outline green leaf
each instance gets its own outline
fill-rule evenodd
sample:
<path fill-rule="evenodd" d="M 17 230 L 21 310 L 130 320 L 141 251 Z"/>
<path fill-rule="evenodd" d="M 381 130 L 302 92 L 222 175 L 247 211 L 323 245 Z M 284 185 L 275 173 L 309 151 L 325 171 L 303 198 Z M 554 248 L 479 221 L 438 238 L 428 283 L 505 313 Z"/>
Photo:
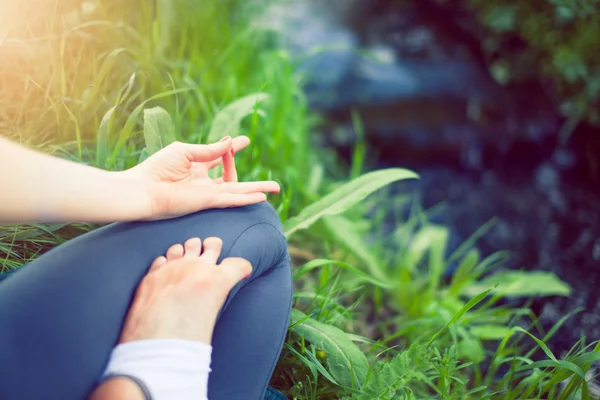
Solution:
<path fill-rule="evenodd" d="M 470 337 L 462 338 L 458 344 L 458 353 L 460 357 L 475 363 L 480 363 L 484 360 L 485 356 L 483 345 L 479 339 Z"/>
<path fill-rule="evenodd" d="M 537 368 L 544 368 L 548 367 L 552 368 L 563 369 L 577 374 L 580 378 L 585 379 L 585 375 L 583 371 L 576 365 L 570 362 L 561 360 L 544 360 L 540 361 L 534 362 L 532 364 L 518 368 L 516 372 Z"/>
<path fill-rule="evenodd" d="M 562 75 L 568 83 L 572 84 L 581 79 L 587 78 L 589 74 L 586 64 L 582 59 L 580 54 L 575 50 L 567 46 L 563 46 L 555 50 L 553 54 L 553 64 Z"/>
<path fill-rule="evenodd" d="M 390 289 L 395 287 L 394 283 L 386 280 L 380 280 L 371 276 L 357 268 L 351 265 L 341 261 L 325 259 L 316 259 L 308 262 L 294 272 L 294 280 L 298 279 L 310 271 L 317 268 L 328 265 L 334 265 L 346 270 L 353 274 L 359 278 L 376 286 Z"/>
<path fill-rule="evenodd" d="M 517 11 L 517 7 L 513 5 L 507 5 L 503 4 L 491 7 L 484 19 L 486 25 L 488 25 L 494 32 L 509 32 L 514 30 L 517 22 L 516 15 Z"/>
<path fill-rule="evenodd" d="M 149 98 L 138 105 L 131 113 L 127 119 L 120 133 L 116 143 L 108 160 L 108 165 L 113 165 L 113 164 L 118 156 L 120 150 L 130 138 L 137 123 L 139 116 L 147 103 L 156 100 L 166 97 L 189 91 L 191 89 L 185 88 L 181 88 L 167 91 L 160 93 Z"/>
<path fill-rule="evenodd" d="M 479 263 L 480 259 L 479 251 L 475 248 L 473 248 L 465 255 L 462 261 L 456 270 L 452 277 L 450 288 L 451 293 L 455 294 L 459 293 L 463 285 L 472 278 L 472 273 L 475 268 Z"/>
<path fill-rule="evenodd" d="M 381 265 L 366 245 L 364 238 L 360 236 L 354 223 L 343 216 L 337 216 L 331 215 L 323 218 L 323 221 L 326 227 L 334 237 L 362 262 L 363 262 L 369 271 L 369 273 L 380 281 L 383 281 L 387 279 L 385 272 L 385 265 Z M 385 287 L 390 288 L 394 286 L 391 282 L 387 282 Z M 376 285 L 382 286 L 380 283 Z"/>
<path fill-rule="evenodd" d="M 144 127 L 143 132 L 147 151 L 149 155 L 152 155 L 176 140 L 174 126 L 171 118 L 167 111 L 160 107 L 149 108 L 144 110 Z"/>
<path fill-rule="evenodd" d="M 497 286 L 494 292 L 506 297 L 556 296 L 568 296 L 571 292 L 571 288 L 552 273 L 543 271 L 500 271 L 486 278 L 481 281 L 470 284 L 465 290 L 465 294 L 472 295 L 493 286 Z"/>
<path fill-rule="evenodd" d="M 99 168 L 105 168 L 107 163 L 110 134 L 111 127 L 112 117 L 117 106 L 112 106 L 106 113 L 103 117 L 100 124 L 98 132 L 97 146 L 96 157 L 96 166 Z"/>
<path fill-rule="evenodd" d="M 403 268 L 410 272 L 411 274 L 418 270 L 420 264 L 428 251 L 430 256 L 429 263 L 431 278 L 430 282 L 437 282 L 438 275 L 442 273 L 445 266 L 443 259 L 446 245 L 449 233 L 447 228 L 442 226 L 432 224 L 424 226 L 415 233 L 406 252 L 403 262 Z"/>
<path fill-rule="evenodd" d="M 363 352 L 356 346 L 344 332 L 336 327 L 311 319 L 299 310 L 293 309 L 291 317 L 292 332 L 304 338 L 326 353 L 327 359 L 327 366 L 330 373 L 339 384 L 346 387 L 360 387 L 365 381 L 369 368 L 369 364 L 367 359 Z"/>
<path fill-rule="evenodd" d="M 525 334 L 532 338 L 550 359 L 554 361 L 558 361 L 552 352 L 543 341 L 537 338 L 537 337 L 526 330 L 522 328 L 517 326 L 512 329 Z"/>
<path fill-rule="evenodd" d="M 510 334 L 511 329 L 502 325 L 488 324 L 486 325 L 480 325 L 472 326 L 469 330 L 471 334 L 481 339 L 486 340 L 500 340 Z"/>
<path fill-rule="evenodd" d="M 295 232 L 302 229 L 306 229 L 323 216 L 340 214 L 358 203 L 377 190 L 393 182 L 405 179 L 418 178 L 417 174 L 409 170 L 398 168 L 391 168 L 370 172 L 345 184 L 316 202 L 304 209 L 299 215 L 288 220 L 284 224 L 285 235 L 289 237 Z"/>
<path fill-rule="evenodd" d="M 239 99 L 228 105 L 217 113 L 212 123 L 210 132 L 207 139 L 210 144 L 217 141 L 222 137 L 228 135 L 235 138 L 239 133 L 239 126 L 242 119 L 253 112 L 257 103 L 261 102 L 269 98 L 267 93 L 254 93 Z"/>
<path fill-rule="evenodd" d="M 472 298 L 449 322 L 430 339 L 426 346 L 428 347 L 432 345 L 439 336 L 453 324 L 459 320 L 465 314 L 472 308 L 482 301 L 493 289 L 489 289 L 485 291 Z"/>
<path fill-rule="evenodd" d="M 150 155 L 147 149 L 145 147 L 141 152 L 138 160 L 138 164 L 141 163 L 149 157 Z"/>
<path fill-rule="evenodd" d="M 474 248 L 478 240 L 486 235 L 494 227 L 497 222 L 497 218 L 492 218 L 480 227 L 467 239 L 448 257 L 447 263 L 450 264 L 458 260 Z"/>

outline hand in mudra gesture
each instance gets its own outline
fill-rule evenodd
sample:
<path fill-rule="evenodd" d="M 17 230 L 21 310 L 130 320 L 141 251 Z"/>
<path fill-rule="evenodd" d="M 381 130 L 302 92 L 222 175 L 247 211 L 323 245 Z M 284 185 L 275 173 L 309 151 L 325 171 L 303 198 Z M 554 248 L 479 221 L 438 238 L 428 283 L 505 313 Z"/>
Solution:
<path fill-rule="evenodd" d="M 226 137 L 219 142 L 207 145 L 199 145 L 174 142 L 153 155 L 137 166 L 124 172 L 143 184 L 147 192 L 148 219 L 170 218 L 210 208 L 224 208 L 248 205 L 266 201 L 266 193 L 279 193 L 280 189 L 279 184 L 273 181 L 238 182 L 234 158 L 234 154 L 246 147 L 250 142 L 249 138 L 242 136 L 233 139 Z M 208 171 L 223 163 L 223 176 L 212 180 Z"/>

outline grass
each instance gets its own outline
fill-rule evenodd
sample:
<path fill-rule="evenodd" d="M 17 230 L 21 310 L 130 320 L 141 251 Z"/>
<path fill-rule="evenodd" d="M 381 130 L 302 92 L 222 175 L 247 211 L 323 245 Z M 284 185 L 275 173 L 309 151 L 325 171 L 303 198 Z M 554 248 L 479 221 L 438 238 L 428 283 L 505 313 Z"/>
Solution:
<path fill-rule="evenodd" d="M 412 203 L 409 196 L 395 198 L 389 207 L 413 207 L 392 233 L 383 232 L 382 221 L 391 214 L 381 204 L 390 204 L 388 193 L 380 189 L 393 181 L 411 177 L 410 171 L 395 169 L 364 174 L 364 142 L 357 142 L 352 166 L 344 166 L 331 150 L 314 146 L 319 117 L 309 111 L 289 55 L 275 45 L 276 34 L 255 29 L 250 23 L 263 3 L 215 0 L 203 2 L 201 7 L 189 0 L 122 2 L 103 0 L 79 6 L 77 2 L 49 4 L 43 18 L 28 26 L 15 24 L 0 45 L 0 134 L 67 158 L 116 171 L 135 165 L 150 148 L 144 123 L 147 118 L 167 118 L 174 127 L 168 134 L 186 142 L 203 143 L 216 133 L 242 133 L 251 137 L 253 146 L 236 156 L 241 179 L 277 179 L 283 187 L 282 195 L 271 199 L 283 219 L 295 265 L 296 291 L 292 325 L 272 383 L 292 399 L 477 399 L 590 398 L 588 381 L 600 354 L 597 342 L 577 342 L 569 354 L 556 356 L 544 344 L 568 320 L 568 315 L 547 333 L 521 299 L 535 296 L 568 295 L 571 289 L 551 274 L 502 271 L 505 252 L 483 258 L 474 247 L 479 231 L 454 252 L 448 250 L 449 229 L 428 222 L 429 212 Z M 52 247 L 94 227 L 87 225 L 10 225 L 0 227 L 0 263 L 3 271 L 17 268 Z M 24 1 L 3 15 L 33 14 L 15 8 L 29 5 Z"/>

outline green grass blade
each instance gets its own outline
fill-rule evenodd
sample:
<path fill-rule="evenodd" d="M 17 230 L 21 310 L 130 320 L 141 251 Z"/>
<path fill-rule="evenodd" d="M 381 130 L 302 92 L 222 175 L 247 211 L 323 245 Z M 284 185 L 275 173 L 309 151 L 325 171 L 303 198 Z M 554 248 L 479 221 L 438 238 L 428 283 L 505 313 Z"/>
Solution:
<path fill-rule="evenodd" d="M 106 168 L 109 152 L 109 148 L 110 134 L 112 122 L 112 118 L 117 106 L 112 106 L 106 113 L 103 117 L 101 121 L 98 133 L 96 156 L 96 166 L 99 168 Z"/>
<path fill-rule="evenodd" d="M 294 279 L 299 279 L 310 271 L 327 265 L 334 265 L 346 270 L 359 278 L 376 286 L 389 289 L 393 288 L 395 285 L 391 282 L 377 279 L 369 275 L 357 268 L 351 265 L 341 261 L 326 259 L 315 259 L 317 260 L 312 260 L 296 270 L 294 274 Z"/>
<path fill-rule="evenodd" d="M 465 306 L 461 308 L 461 309 L 443 328 L 433 335 L 427 344 L 427 347 L 430 347 L 437 338 L 453 324 L 459 320 L 465 314 L 471 309 L 483 300 L 493 289 L 489 289 L 476 296 L 469 300 Z"/>

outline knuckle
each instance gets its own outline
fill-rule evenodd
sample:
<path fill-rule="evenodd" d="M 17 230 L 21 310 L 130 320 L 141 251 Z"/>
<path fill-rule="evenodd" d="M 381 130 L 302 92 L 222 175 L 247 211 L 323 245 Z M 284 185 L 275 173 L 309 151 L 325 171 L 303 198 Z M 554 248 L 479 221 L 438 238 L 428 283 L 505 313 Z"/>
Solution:
<path fill-rule="evenodd" d="M 184 146 L 182 142 L 178 141 L 175 141 L 171 143 L 165 148 L 169 148 L 171 150 L 178 152 L 180 152 L 184 150 Z"/>

